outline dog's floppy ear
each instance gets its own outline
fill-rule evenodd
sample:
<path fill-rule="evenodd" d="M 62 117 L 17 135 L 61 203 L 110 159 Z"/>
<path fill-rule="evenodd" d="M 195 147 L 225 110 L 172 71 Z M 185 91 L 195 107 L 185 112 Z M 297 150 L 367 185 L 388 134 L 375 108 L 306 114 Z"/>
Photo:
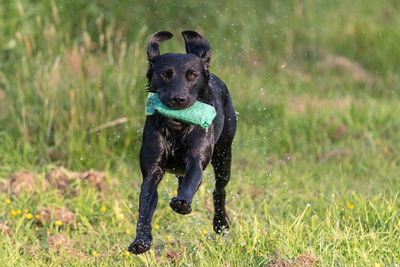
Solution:
<path fill-rule="evenodd" d="M 183 30 L 182 35 L 185 41 L 185 46 L 187 54 L 192 54 L 196 55 L 202 59 L 205 64 L 205 65 L 207 69 L 211 58 L 211 53 L 210 46 L 207 40 L 202 36 L 198 33 L 194 31 L 184 31 Z"/>
<path fill-rule="evenodd" d="M 149 62 L 151 62 L 155 56 L 159 56 L 160 54 L 159 48 L 160 44 L 169 39 L 172 38 L 173 34 L 167 31 L 161 31 L 153 34 L 149 39 L 147 46 L 147 50 L 148 58 Z"/>

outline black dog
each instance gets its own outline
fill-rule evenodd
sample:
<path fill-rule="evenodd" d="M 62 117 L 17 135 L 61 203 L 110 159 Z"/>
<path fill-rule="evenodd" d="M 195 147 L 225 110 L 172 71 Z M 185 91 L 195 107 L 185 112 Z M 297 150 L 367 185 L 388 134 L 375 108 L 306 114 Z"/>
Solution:
<path fill-rule="evenodd" d="M 191 205 L 192 199 L 202 180 L 202 173 L 210 161 L 213 166 L 216 180 L 215 189 L 213 193 L 215 210 L 213 222 L 213 228 L 219 234 L 230 227 L 225 208 L 225 200 L 226 194 L 224 189 L 230 179 L 231 157 L 231 146 L 236 129 L 236 114 L 227 87 L 218 77 L 210 73 L 208 69 L 211 55 L 210 48 L 208 41 L 195 31 L 182 31 L 187 54 L 166 53 L 160 56 L 159 45 L 173 36 L 170 32 L 162 31 L 154 34 L 150 37 L 147 47 L 149 66 L 147 74 L 149 92 L 157 93 L 163 104 L 173 109 L 184 109 L 190 106 L 197 100 L 213 106 L 218 113 L 211 126 L 207 129 L 165 117 L 157 113 L 146 118 L 140 155 L 140 163 L 143 180 L 140 196 L 139 213 L 136 238 L 129 247 L 130 253 L 139 254 L 149 250 L 152 240 L 151 223 L 158 199 L 157 186 L 166 171 L 173 173 L 178 177 L 179 182 L 178 195 L 170 200 L 170 205 L 173 210 L 181 214 L 187 214 L 191 212 Z"/>

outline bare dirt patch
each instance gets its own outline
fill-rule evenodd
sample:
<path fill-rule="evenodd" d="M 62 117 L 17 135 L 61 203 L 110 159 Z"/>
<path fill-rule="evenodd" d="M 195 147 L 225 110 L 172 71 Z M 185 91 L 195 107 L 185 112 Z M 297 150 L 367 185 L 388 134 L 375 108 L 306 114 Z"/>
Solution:
<path fill-rule="evenodd" d="M 50 236 L 48 240 L 48 245 L 50 249 L 54 249 L 58 250 L 62 247 L 68 249 L 66 248 L 71 248 L 73 244 L 74 243 L 63 234 L 55 234 L 57 235 Z"/>
<path fill-rule="evenodd" d="M 350 59 L 340 55 L 335 55 L 328 52 L 323 52 L 323 58 L 318 64 L 317 62 L 317 67 L 322 70 L 340 70 L 344 72 L 344 73 L 348 73 L 352 75 L 352 78 L 356 81 L 364 83 L 369 86 L 372 86 L 375 82 L 375 77 L 364 68 L 360 63 L 350 60 Z"/>
<path fill-rule="evenodd" d="M 40 210 L 40 221 L 42 222 L 49 223 L 53 220 L 54 221 L 60 221 L 64 224 L 72 224 L 76 222 L 76 215 L 66 207 L 60 208 L 51 208 L 45 207 Z"/>
<path fill-rule="evenodd" d="M 58 189 L 63 196 L 66 192 L 69 195 L 75 195 L 81 187 L 78 185 L 88 186 L 92 186 L 99 192 L 108 193 L 110 184 L 116 184 L 119 182 L 114 178 L 109 179 L 108 181 L 105 173 L 103 172 L 91 170 L 84 172 L 77 172 L 69 170 L 62 166 L 52 170 L 46 174 L 46 179 L 41 179 L 41 175 L 25 171 L 18 172 L 11 174 L 5 183 L 0 180 L 0 191 L 10 194 L 18 196 L 23 192 L 30 194 L 52 188 Z"/>
<path fill-rule="evenodd" d="M 107 182 L 105 174 L 102 172 L 90 170 L 82 174 L 82 178 L 86 183 L 90 184 L 95 187 L 98 191 L 102 192 L 106 192 L 108 190 L 107 186 Z"/>
<path fill-rule="evenodd" d="M 249 192 L 252 197 L 255 198 L 262 196 L 265 196 L 265 189 L 253 186 L 252 186 L 249 188 Z"/>
<path fill-rule="evenodd" d="M 306 267 L 308 266 L 312 266 L 317 263 L 319 262 L 319 260 L 317 256 L 309 253 L 305 253 L 301 255 L 297 257 L 296 257 L 294 261 L 295 261 L 296 266 Z"/>
<path fill-rule="evenodd" d="M 331 151 L 325 152 L 317 156 L 317 161 L 334 160 L 341 160 L 349 156 L 349 151 L 342 149 L 336 149 Z"/>
<path fill-rule="evenodd" d="M 26 253 L 28 255 L 32 256 L 37 257 L 39 253 L 41 248 L 39 248 L 41 247 L 37 245 L 35 246 L 30 246 L 22 250 L 21 253 Z"/>
<path fill-rule="evenodd" d="M 73 179 L 78 179 L 80 175 L 78 172 L 74 172 L 67 169 L 62 166 L 60 167 L 55 169 L 50 172 L 45 176 L 47 180 L 51 186 L 61 190 L 64 191 L 68 188 L 71 183 Z"/>
<path fill-rule="evenodd" d="M 179 259 L 181 254 L 182 254 L 182 251 L 180 250 L 169 250 L 168 252 L 167 250 L 165 254 L 167 258 L 174 262 L 178 260 Z"/>
<path fill-rule="evenodd" d="M 348 130 L 347 126 L 343 124 L 339 124 L 335 131 L 333 136 L 334 140 L 337 140 L 344 136 L 348 131 Z"/>
<path fill-rule="evenodd" d="M 311 110 L 330 109 L 343 109 L 348 108 L 351 106 L 351 102 L 350 98 L 325 99 L 309 99 L 294 97 L 292 97 L 288 100 L 287 105 L 287 110 L 302 113 L 306 112 L 309 108 Z"/>
<path fill-rule="evenodd" d="M 68 252 L 69 256 L 82 258 L 86 259 L 87 257 L 84 253 L 74 247 L 76 243 L 69 239 L 66 235 L 62 234 L 55 234 L 57 235 L 50 236 L 48 240 L 48 245 L 49 249 L 55 250 L 59 251 L 59 250 L 63 249 Z"/>
<path fill-rule="evenodd" d="M 300 255 L 292 260 L 288 260 L 276 258 L 273 263 L 272 263 L 267 266 L 272 267 L 309 267 L 313 266 L 319 262 L 319 260 L 317 256 L 307 252 Z M 275 257 L 280 257 L 278 256 L 277 256 Z"/>
<path fill-rule="evenodd" d="M 0 235 L 6 235 L 11 236 L 12 234 L 12 230 L 10 226 L 6 223 L 2 222 L 0 222 Z"/>
<path fill-rule="evenodd" d="M 8 180 L 8 190 L 7 190 L 9 194 L 20 195 L 20 193 L 25 191 L 29 193 L 34 193 L 36 189 L 41 189 L 45 188 L 47 186 L 43 183 L 40 183 L 39 178 L 40 177 L 36 174 L 24 171 L 22 171 L 10 175 L 9 179 Z M 36 188 L 41 184 L 42 186 L 43 188 Z"/>
<path fill-rule="evenodd" d="M 97 171 L 91 170 L 81 173 L 82 172 L 75 172 L 67 169 L 62 166 L 55 169 L 48 173 L 46 176 L 47 181 L 49 182 L 51 186 L 56 188 L 63 192 L 67 191 L 69 189 L 74 194 L 78 189 L 73 187 L 73 183 L 78 180 L 82 181 L 85 185 L 89 185 L 94 187 L 98 192 L 102 192 L 106 193 L 108 190 L 108 184 L 106 176 L 104 172 Z M 116 179 L 111 179 L 112 184 L 117 183 Z"/>

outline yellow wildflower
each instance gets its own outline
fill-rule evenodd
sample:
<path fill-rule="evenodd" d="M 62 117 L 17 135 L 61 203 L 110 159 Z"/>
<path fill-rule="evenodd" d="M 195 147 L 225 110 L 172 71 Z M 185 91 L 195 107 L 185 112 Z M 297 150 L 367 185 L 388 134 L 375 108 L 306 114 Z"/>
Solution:
<path fill-rule="evenodd" d="M 128 229 L 126 229 L 125 232 L 126 234 L 130 234 L 132 232 Z"/>
<path fill-rule="evenodd" d="M 160 227 L 157 223 L 154 227 L 155 229 L 159 229 Z"/>
<path fill-rule="evenodd" d="M 105 212 L 107 209 L 107 207 L 106 206 L 102 206 L 101 209 L 101 211 Z"/>
<path fill-rule="evenodd" d="M 24 210 L 25 213 L 29 213 L 29 210 L 27 209 Z"/>
<path fill-rule="evenodd" d="M 386 154 L 390 152 L 390 150 L 389 146 L 385 146 L 384 149 L 384 153 Z"/>
<path fill-rule="evenodd" d="M 19 209 L 15 212 L 17 212 L 17 214 L 21 214 L 21 210 Z"/>
<path fill-rule="evenodd" d="M 40 214 L 36 214 L 35 217 L 38 221 L 40 218 Z"/>
<path fill-rule="evenodd" d="M 381 267 L 381 264 L 380 263 L 376 263 L 375 262 L 374 267 Z"/>
<path fill-rule="evenodd" d="M 17 211 L 13 210 L 12 209 L 11 214 L 12 216 L 16 216 L 17 215 Z"/>
<path fill-rule="evenodd" d="M 56 221 L 56 223 L 55 221 L 56 225 L 60 226 L 64 224 L 63 223 L 62 221 Z"/>
<path fill-rule="evenodd" d="M 37 231 L 40 229 L 39 226 L 36 226 L 35 229 Z"/>
<path fill-rule="evenodd" d="M 94 257 L 98 257 L 100 255 L 95 251 L 93 251 L 92 254 Z"/>
<path fill-rule="evenodd" d="M 26 213 L 25 216 L 27 219 L 32 219 L 33 217 L 34 216 L 30 213 Z"/>
<path fill-rule="evenodd" d="M 400 226 L 400 219 L 398 222 L 398 226 Z"/>
<path fill-rule="evenodd" d="M 171 193 L 171 197 L 173 197 L 177 196 L 178 193 L 177 190 L 175 190 Z"/>
<path fill-rule="evenodd" d="M 204 235 L 208 233 L 207 232 L 204 228 L 201 233 Z"/>
<path fill-rule="evenodd" d="M 6 205 L 7 203 L 8 205 L 12 202 L 11 201 L 10 199 L 6 199 L 5 203 L 6 201 Z"/>
<path fill-rule="evenodd" d="M 354 207 L 355 206 L 349 203 L 347 205 L 349 209 L 353 209 Z"/>
<path fill-rule="evenodd" d="M 172 237 L 170 235 L 166 235 L 167 241 L 170 242 Z"/>
<path fill-rule="evenodd" d="M 125 256 L 130 256 L 130 253 L 127 251 L 126 251 L 122 254 Z"/>

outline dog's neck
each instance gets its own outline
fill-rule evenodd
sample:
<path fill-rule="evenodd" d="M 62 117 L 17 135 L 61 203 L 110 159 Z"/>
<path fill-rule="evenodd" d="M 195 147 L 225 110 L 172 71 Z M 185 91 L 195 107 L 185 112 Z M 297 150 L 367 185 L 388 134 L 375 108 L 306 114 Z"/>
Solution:
<path fill-rule="evenodd" d="M 208 104 L 210 104 L 209 94 L 208 90 L 210 78 L 210 74 L 207 70 L 206 73 L 206 74 L 204 86 L 200 91 L 197 98 L 198 101 Z"/>

